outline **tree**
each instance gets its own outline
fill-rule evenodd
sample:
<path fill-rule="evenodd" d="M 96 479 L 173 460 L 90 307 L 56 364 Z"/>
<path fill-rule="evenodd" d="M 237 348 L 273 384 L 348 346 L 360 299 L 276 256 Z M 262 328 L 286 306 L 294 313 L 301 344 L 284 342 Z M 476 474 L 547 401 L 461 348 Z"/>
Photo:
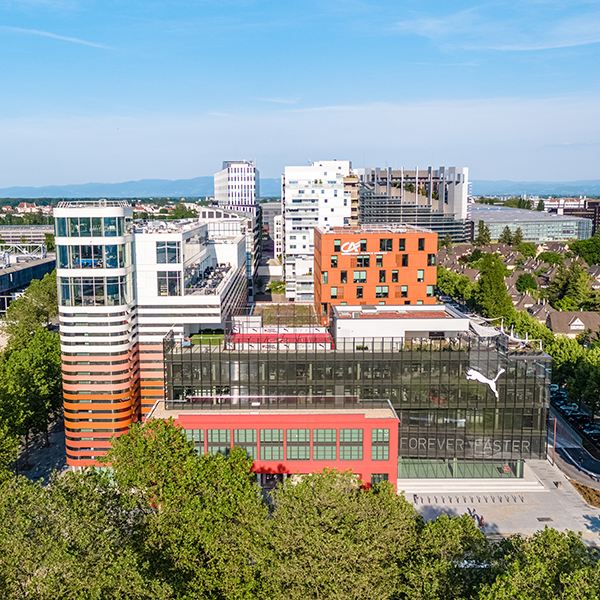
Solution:
<path fill-rule="evenodd" d="M 15 462 L 17 458 L 17 453 L 19 442 L 18 436 L 11 432 L 7 424 L 3 422 L 0 422 L 0 486 L 12 476 L 10 469 L 11 464 Z"/>
<path fill-rule="evenodd" d="M 34 598 L 42 600 L 92 598 L 162 599 L 168 596 L 170 586 L 155 575 L 146 572 L 138 554 L 132 529 L 139 533 L 139 522 L 123 501 L 122 493 L 112 484 L 107 474 L 91 470 L 54 477 L 47 488 L 22 478 L 13 478 L 2 487 L 0 497 L 0 585 L 5 599 Z"/>
<path fill-rule="evenodd" d="M 532 243 L 522 242 L 515 248 L 526 258 L 530 257 L 534 258 L 537 253 L 537 246 Z"/>
<path fill-rule="evenodd" d="M 591 292 L 591 278 L 585 265 L 580 261 L 573 261 L 569 267 L 567 285 L 566 285 L 564 297 L 571 299 L 574 305 L 579 308 L 587 302 Z"/>
<path fill-rule="evenodd" d="M 600 264 L 600 237 L 595 236 L 585 240 L 580 240 L 570 243 L 569 246 L 570 250 L 574 252 L 578 256 L 583 258 L 588 265 Z"/>
<path fill-rule="evenodd" d="M 45 242 L 48 252 L 55 252 L 55 241 L 54 234 L 46 233 L 45 236 Z"/>
<path fill-rule="evenodd" d="M 174 209 L 171 213 L 172 218 L 176 220 L 181 219 L 193 218 L 197 218 L 198 215 L 196 210 L 189 209 L 182 203 L 177 203 L 174 208 Z"/>
<path fill-rule="evenodd" d="M 489 228 L 485 224 L 483 220 L 480 220 L 478 224 L 478 234 L 473 243 L 477 246 L 488 246 L 491 242 L 491 236 Z"/>
<path fill-rule="evenodd" d="M 367 597 L 382 599 L 402 597 L 402 592 L 407 588 L 404 571 L 409 565 L 412 553 L 417 551 L 417 535 L 421 522 L 408 502 L 385 482 L 370 490 L 363 490 L 353 473 L 325 469 L 325 471 L 302 476 L 294 481 L 289 479 L 274 491 L 272 520 L 269 530 L 269 553 L 264 575 L 267 586 L 267 596 L 279 600 L 302 600 L 306 598 L 330 598 L 359 599 Z"/>
<path fill-rule="evenodd" d="M 513 241 L 513 238 L 512 233 L 510 228 L 506 225 L 498 239 L 498 242 L 510 245 L 512 245 Z"/>
<path fill-rule="evenodd" d="M 42 280 L 33 280 L 21 298 L 19 298 L 11 303 L 2 321 L 1 327 L 8 339 L 7 348 L 11 350 L 23 348 L 31 339 L 40 326 L 45 325 L 58 314 L 56 270 L 51 273 L 46 274 Z"/>
<path fill-rule="evenodd" d="M 485 317 L 490 318 L 504 316 L 508 314 L 513 308 L 511 299 L 507 292 L 505 281 L 506 269 L 499 256 L 495 254 L 485 254 L 480 261 L 480 275 L 475 292 L 475 299 L 479 312 Z"/>
<path fill-rule="evenodd" d="M 574 600 L 581 598 L 597 598 L 600 593 L 599 565 L 597 559 L 574 532 L 563 533 L 546 527 L 529 538 L 523 539 L 517 536 L 504 541 L 498 546 L 493 568 L 498 574 L 492 583 L 483 586 L 478 596 L 480 600 L 527 598 L 533 600 L 552 600 L 559 598 Z"/>
<path fill-rule="evenodd" d="M 475 286 L 468 277 L 447 269 L 442 266 L 437 266 L 437 288 L 442 294 L 465 301 L 469 301 L 473 296 Z"/>
<path fill-rule="evenodd" d="M 585 353 L 583 347 L 574 339 L 559 335 L 555 337 L 550 347 L 546 349 L 552 355 L 552 378 L 554 382 L 561 383 L 566 383 L 575 373 L 575 369 L 577 362 Z"/>
<path fill-rule="evenodd" d="M 48 426 L 62 408 L 62 387 L 60 343 L 58 335 L 39 327 L 30 343 L 21 349 L 4 352 L 0 366 L 0 419 L 7 426 L 9 434 L 18 438 L 25 438 L 26 447 L 31 436 L 44 433 L 48 442 Z"/>
<path fill-rule="evenodd" d="M 529 273 L 523 273 L 518 276 L 516 283 L 516 287 L 519 292 L 532 291 L 537 289 L 537 282 L 534 276 Z"/>
<path fill-rule="evenodd" d="M 562 264 L 564 263 L 564 258 L 561 254 L 553 252 L 543 252 L 537 255 L 537 259 L 543 262 L 547 263 L 551 265 Z"/>
<path fill-rule="evenodd" d="M 517 226 L 517 228 L 513 234 L 513 238 L 512 243 L 513 247 L 517 248 L 523 241 L 523 233 L 521 228 Z"/>
<path fill-rule="evenodd" d="M 448 232 L 442 240 L 441 239 L 440 241 L 438 237 L 439 243 L 439 249 L 443 247 L 445 247 L 449 255 L 452 251 L 452 238 L 451 236 Z"/>
<path fill-rule="evenodd" d="M 537 206 L 536 210 L 539 212 L 543 212 L 545 209 L 545 205 L 543 200 L 541 199 L 540 199 L 537 205 Z"/>
<path fill-rule="evenodd" d="M 133 490 L 132 497 L 136 514 L 144 515 L 144 536 L 141 542 L 141 550 L 151 572 L 155 572 L 172 586 L 176 597 L 195 598 L 255 598 L 260 584 L 258 573 L 263 557 L 264 528 L 267 522 L 267 509 L 257 492 L 255 476 L 251 472 L 253 462 L 241 448 L 234 448 L 228 456 L 210 454 L 198 456 L 182 428 L 170 420 L 151 420 L 132 426 L 129 432 L 114 440 L 112 449 L 108 452 L 107 461 L 112 466 L 114 482 L 119 489 Z"/>
<path fill-rule="evenodd" d="M 548 292 L 550 303 L 553 305 L 562 298 L 565 294 L 569 274 L 567 269 L 562 262 L 560 263 L 549 285 Z"/>

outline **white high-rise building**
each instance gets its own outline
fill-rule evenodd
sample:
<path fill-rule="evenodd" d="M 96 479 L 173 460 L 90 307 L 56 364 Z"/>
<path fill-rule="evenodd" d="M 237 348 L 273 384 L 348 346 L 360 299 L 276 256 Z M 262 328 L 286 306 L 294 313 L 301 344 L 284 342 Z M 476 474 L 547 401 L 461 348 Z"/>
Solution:
<path fill-rule="evenodd" d="M 259 173 L 253 162 L 243 161 L 224 161 L 222 170 L 214 174 L 214 186 L 215 198 L 222 209 L 241 211 L 256 214 L 259 195 Z"/>
<path fill-rule="evenodd" d="M 282 213 L 284 220 L 284 256 L 286 291 L 287 299 L 299 302 L 312 302 L 314 298 L 314 282 L 313 278 L 314 246 L 313 230 L 315 226 L 327 227 L 342 227 L 348 224 L 351 216 L 350 192 L 344 193 L 344 176 L 351 174 L 351 161 L 315 161 L 312 165 L 286 167 L 282 180 Z"/>

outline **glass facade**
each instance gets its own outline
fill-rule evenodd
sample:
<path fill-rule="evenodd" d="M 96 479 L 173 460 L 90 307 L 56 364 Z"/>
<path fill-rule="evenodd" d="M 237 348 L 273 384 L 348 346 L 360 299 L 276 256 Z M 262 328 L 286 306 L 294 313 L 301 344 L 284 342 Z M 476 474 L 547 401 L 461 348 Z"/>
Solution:
<path fill-rule="evenodd" d="M 399 477 L 521 477 L 523 458 L 545 458 L 551 358 L 546 353 L 534 350 L 512 351 L 505 336 L 486 338 L 463 334 L 451 339 L 420 339 L 368 338 L 338 340 L 333 350 L 274 350 L 267 352 L 217 346 L 183 346 L 168 336 L 165 340 L 165 397 L 167 410 L 225 410 L 247 408 L 298 410 L 320 408 L 377 408 L 389 399 L 398 415 Z M 287 440 L 289 460 L 309 460 L 311 441 L 305 430 L 297 430 L 297 438 Z M 340 433 L 340 460 L 363 451 L 362 433 Z M 386 460 L 391 432 L 383 429 L 366 450 L 373 460 Z M 470 368 L 491 381 L 497 374 L 497 398 L 491 386 L 466 376 Z M 329 442 L 312 439 L 313 450 Z"/>

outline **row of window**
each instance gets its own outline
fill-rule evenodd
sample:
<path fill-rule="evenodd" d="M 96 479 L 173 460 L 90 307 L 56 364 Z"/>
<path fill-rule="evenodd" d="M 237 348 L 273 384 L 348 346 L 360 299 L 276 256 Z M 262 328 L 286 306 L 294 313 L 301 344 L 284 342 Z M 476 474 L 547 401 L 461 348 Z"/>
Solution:
<path fill-rule="evenodd" d="M 339 460 L 356 460 L 363 460 L 363 429 L 313 429 L 312 434 L 312 460 Z M 279 461 L 284 460 L 284 429 L 261 429 L 259 435 L 255 429 L 233 429 L 233 445 L 243 448 L 255 461 L 259 459 L 258 439 L 260 439 L 260 460 L 267 461 L 275 460 Z M 205 438 L 207 452 L 226 454 L 231 448 L 231 429 L 186 429 L 186 438 L 193 443 L 197 452 L 202 454 L 205 450 Z M 286 460 L 311 460 L 311 429 L 286 429 L 285 434 L 285 450 Z M 389 461 L 389 449 L 390 429 L 372 429 L 371 434 L 371 461 Z"/>
<path fill-rule="evenodd" d="M 370 255 L 358 255 L 351 258 L 351 267 L 366 268 L 370 267 Z M 395 260 L 395 266 L 408 267 L 409 265 L 409 254 L 397 254 Z M 338 255 L 331 255 L 330 260 L 331 268 L 338 268 Z M 427 262 L 427 266 L 435 266 L 435 262 L 436 254 L 428 254 Z M 383 267 L 383 255 L 376 255 L 376 267 L 380 268 Z"/>
<path fill-rule="evenodd" d="M 113 237 L 126 235 L 132 231 L 132 222 L 131 218 L 119 217 L 71 217 L 67 218 L 55 218 L 55 232 L 57 237 Z"/>
<path fill-rule="evenodd" d="M 344 288 L 335 286 L 330 287 L 330 299 L 341 299 L 345 297 Z M 390 298 L 389 286 L 376 286 L 375 298 Z M 394 286 L 395 290 L 394 295 L 395 298 L 408 298 L 408 285 L 403 285 L 401 286 Z M 356 299 L 363 299 L 364 295 L 363 286 L 356 286 Z M 428 285 L 426 294 L 428 298 L 434 296 L 434 285 Z"/>
<path fill-rule="evenodd" d="M 58 264 L 59 268 L 66 268 L 87 269 L 122 268 L 132 264 L 132 243 L 127 244 L 111 245 L 89 245 L 57 246 L 58 254 Z"/>
<path fill-rule="evenodd" d="M 59 304 L 63 306 L 115 306 L 127 304 L 133 301 L 134 295 L 131 275 L 118 277 L 91 277 L 87 278 L 75 277 L 71 278 L 59 277 L 58 285 L 59 291 Z"/>
<path fill-rule="evenodd" d="M 384 252 L 393 252 L 393 238 L 379 238 L 379 251 Z M 406 247 L 406 242 L 405 238 L 399 238 L 398 251 L 405 251 Z M 418 238 L 418 251 L 425 251 L 425 238 Z M 360 239 L 360 252 L 367 252 L 367 239 Z M 334 252 L 341 252 L 341 240 L 337 238 L 334 242 Z"/>
<path fill-rule="evenodd" d="M 353 273 L 353 283 L 367 283 L 367 270 L 355 270 Z M 379 283 L 386 283 L 387 274 L 386 270 L 379 270 L 378 277 Z M 391 270 L 391 283 L 399 283 L 399 270 Z M 339 272 L 340 274 L 340 283 L 344 284 L 348 283 L 348 272 L 345 270 Z M 419 269 L 417 272 L 417 282 L 424 282 L 424 269 Z M 322 284 L 329 284 L 328 280 L 329 276 L 328 271 L 322 271 Z"/>

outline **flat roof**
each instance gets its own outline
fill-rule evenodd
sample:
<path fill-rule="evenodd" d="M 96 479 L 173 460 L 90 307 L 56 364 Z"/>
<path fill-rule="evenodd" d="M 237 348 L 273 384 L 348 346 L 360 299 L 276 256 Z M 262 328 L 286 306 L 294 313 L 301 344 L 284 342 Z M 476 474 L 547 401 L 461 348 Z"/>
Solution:
<path fill-rule="evenodd" d="M 345 235 L 352 234 L 358 235 L 361 234 L 382 234 L 389 233 L 393 234 L 404 233 L 424 233 L 435 234 L 432 230 L 407 224 L 401 224 L 378 225 L 363 225 L 339 227 L 329 227 L 319 226 L 315 227 L 320 233 L 325 234 Z"/>
<path fill-rule="evenodd" d="M 186 408 L 170 410 L 166 409 L 166 402 L 162 400 L 157 402 L 149 414 L 146 418 L 158 418 L 167 419 L 170 417 L 177 418 L 183 415 L 188 416 L 192 416 L 196 415 L 221 417 L 242 416 L 246 417 L 251 416 L 302 415 L 341 415 L 364 414 L 366 419 L 398 419 L 397 415 L 392 407 L 386 408 L 367 408 L 313 409 L 280 409 L 262 410 L 259 408 L 251 408 L 240 410 L 216 410 L 197 408 Z"/>
<path fill-rule="evenodd" d="M 396 311 L 389 311 L 373 313 L 369 312 L 361 312 L 355 311 L 351 312 L 347 311 L 341 312 L 338 309 L 339 318 L 342 319 L 423 319 L 450 319 L 454 318 L 453 316 L 444 311 L 428 311 L 410 312 L 399 309 Z"/>
<path fill-rule="evenodd" d="M 473 203 L 468 205 L 467 211 L 470 217 L 474 220 L 483 220 L 487 223 L 503 223 L 509 221 L 513 221 L 517 223 L 529 221 L 533 221 L 538 222 L 543 221 L 547 222 L 559 220 L 564 222 L 583 221 L 589 221 L 589 219 L 567 215 L 550 214 L 539 211 L 498 206 Z"/>

